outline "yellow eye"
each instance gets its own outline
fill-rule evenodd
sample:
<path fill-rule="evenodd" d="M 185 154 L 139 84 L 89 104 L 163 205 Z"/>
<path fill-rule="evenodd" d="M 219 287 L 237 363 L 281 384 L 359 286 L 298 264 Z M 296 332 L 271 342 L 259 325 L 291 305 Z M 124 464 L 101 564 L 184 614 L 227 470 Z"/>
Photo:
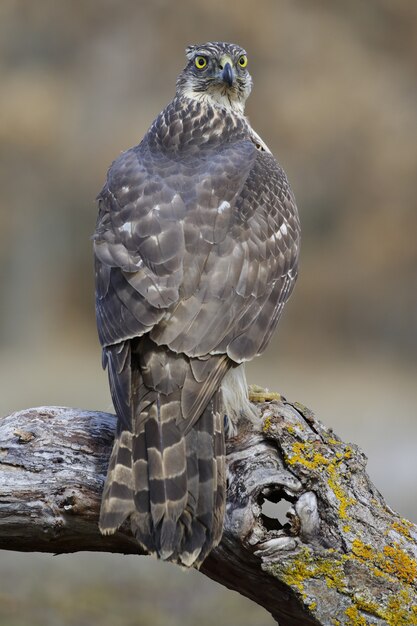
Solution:
<path fill-rule="evenodd" d="M 238 62 L 239 66 L 243 68 L 247 66 L 248 60 L 246 55 L 243 55 L 239 57 Z"/>
<path fill-rule="evenodd" d="M 206 57 L 202 56 L 197 56 L 195 59 L 195 65 L 198 69 L 202 69 L 206 67 L 207 63 L 207 61 Z"/>

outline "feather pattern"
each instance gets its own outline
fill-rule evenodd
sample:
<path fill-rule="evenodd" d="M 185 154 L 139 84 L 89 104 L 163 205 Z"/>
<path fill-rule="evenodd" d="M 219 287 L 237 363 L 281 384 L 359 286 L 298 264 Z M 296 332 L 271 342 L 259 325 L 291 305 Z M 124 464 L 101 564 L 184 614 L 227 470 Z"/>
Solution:
<path fill-rule="evenodd" d="M 99 196 L 99 212 L 94 239 L 96 275 L 96 312 L 99 337 L 103 347 L 103 364 L 107 366 L 112 396 L 119 421 L 102 501 L 100 528 L 105 533 L 114 532 L 127 517 L 140 544 L 158 557 L 197 567 L 221 538 L 225 503 L 224 412 L 221 383 L 229 371 L 264 351 L 296 280 L 300 230 L 296 206 L 286 176 L 242 114 L 184 96 L 180 92 L 154 122 L 141 143 L 119 156 L 109 169 L 106 183 Z"/>

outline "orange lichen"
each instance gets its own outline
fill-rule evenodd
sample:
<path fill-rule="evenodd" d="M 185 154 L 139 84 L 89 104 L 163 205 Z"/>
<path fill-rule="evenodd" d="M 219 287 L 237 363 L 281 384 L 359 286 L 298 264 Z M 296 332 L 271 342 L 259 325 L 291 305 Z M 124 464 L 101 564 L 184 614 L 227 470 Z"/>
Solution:
<path fill-rule="evenodd" d="M 412 583 L 416 580 L 417 568 L 416 561 L 409 556 L 406 552 L 399 547 L 399 544 L 395 543 L 393 546 L 388 545 L 384 547 L 383 552 L 385 557 L 384 564 L 384 569 L 387 573 L 392 574 L 398 578 L 408 583 Z"/>
<path fill-rule="evenodd" d="M 401 519 L 401 520 L 396 521 L 391 524 L 391 529 L 394 530 L 401 535 L 407 538 L 407 539 L 411 539 L 411 535 L 410 531 L 413 526 L 413 524 L 409 521 L 405 519 Z"/>
<path fill-rule="evenodd" d="M 382 573 L 391 575 L 407 583 L 412 583 L 416 580 L 417 572 L 417 562 L 411 557 L 396 543 L 384 547 L 382 552 L 377 552 L 369 545 L 365 544 L 358 539 L 354 539 L 352 543 L 352 553 L 357 557 L 364 562 L 373 564 L 381 572 L 373 571 L 377 575 L 383 575 Z"/>

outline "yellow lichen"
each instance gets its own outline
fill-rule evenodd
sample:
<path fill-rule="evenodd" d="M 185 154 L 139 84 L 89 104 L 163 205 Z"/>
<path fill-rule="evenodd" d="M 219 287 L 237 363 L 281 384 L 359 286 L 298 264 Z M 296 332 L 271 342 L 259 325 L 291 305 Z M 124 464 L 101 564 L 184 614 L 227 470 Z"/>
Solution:
<path fill-rule="evenodd" d="M 327 442 L 332 445 L 339 445 L 343 443 L 341 441 L 334 438 L 330 436 L 327 438 Z"/>
<path fill-rule="evenodd" d="M 381 575 L 393 580 L 394 576 L 403 580 L 403 584 L 409 582 L 414 570 L 415 564 L 407 554 L 396 546 L 389 546 L 382 552 L 374 551 L 371 546 L 364 543 L 356 538 L 352 543 L 352 550 L 350 554 L 340 554 L 333 549 L 328 549 L 323 553 L 317 554 L 305 547 L 296 557 L 272 566 L 272 571 L 277 573 L 284 582 L 298 591 L 306 605 L 312 611 L 317 610 L 317 603 L 311 602 L 307 582 L 312 579 L 323 579 L 329 588 L 335 588 L 340 592 L 348 596 L 352 604 L 345 612 L 346 619 L 341 622 L 334 618 L 332 624 L 343 624 L 347 626 L 360 626 L 368 624 L 363 613 L 384 619 L 389 626 L 417 626 L 417 604 L 413 602 L 414 591 L 410 592 L 409 588 L 403 589 L 397 593 L 392 593 L 377 604 L 362 588 L 351 590 L 351 583 L 346 579 L 344 565 L 350 561 L 356 560 L 363 564 L 376 576 Z"/>
<path fill-rule="evenodd" d="M 409 521 L 405 519 L 401 519 L 401 520 L 393 522 L 391 525 L 391 529 L 394 530 L 401 535 L 402 535 L 408 539 L 411 539 L 411 536 L 410 531 L 413 526 L 413 524 Z"/>
<path fill-rule="evenodd" d="M 413 602 L 414 592 L 406 585 L 417 584 L 417 562 L 403 548 L 401 544 L 406 539 L 410 539 L 413 525 L 406 520 L 397 520 L 391 524 L 386 534 L 390 539 L 388 544 L 378 550 L 357 538 L 352 541 L 350 554 L 340 554 L 334 550 L 327 550 L 319 555 L 306 548 L 290 561 L 282 562 L 278 569 L 282 579 L 300 593 L 303 602 L 313 611 L 318 607 L 309 600 L 309 579 L 323 579 L 329 588 L 335 588 L 349 598 L 353 604 L 345 610 L 345 618 L 340 621 L 333 617 L 331 624 L 349 626 L 366 626 L 368 622 L 364 614 L 382 618 L 390 626 L 417 626 L 417 604 Z M 337 451 L 328 450 L 319 440 L 304 443 L 295 441 L 286 457 L 286 462 L 290 465 L 300 465 L 325 478 L 339 504 L 339 515 L 342 520 L 348 518 L 348 507 L 354 504 L 355 500 L 349 497 L 344 486 L 343 474 L 340 473 L 339 465 L 352 456 L 352 449 L 335 440 L 330 443 L 340 446 Z M 383 578 L 391 583 L 399 581 L 403 588 L 400 592 L 391 594 L 379 599 L 378 604 L 365 594 L 362 588 L 352 589 L 352 581 L 346 578 L 344 566 L 351 561 L 359 563 L 377 580 Z M 344 522 L 343 533 L 351 532 L 351 526 Z M 396 531 L 399 542 L 392 542 L 393 535 L 392 531 Z"/>
<path fill-rule="evenodd" d="M 354 539 L 352 543 L 352 553 L 362 561 L 373 565 L 380 570 L 380 572 L 373 570 L 376 575 L 388 574 L 408 583 L 414 583 L 417 573 L 417 562 L 412 558 L 396 543 L 392 546 L 387 544 L 383 549 L 383 552 L 377 552 L 369 545 L 365 544 L 358 539 Z"/>
<path fill-rule="evenodd" d="M 369 545 L 365 544 L 359 539 L 354 539 L 352 543 L 352 547 L 351 547 L 353 554 L 363 560 L 373 562 L 374 558 L 374 550 Z"/>
<path fill-rule="evenodd" d="M 292 559 L 291 563 L 280 567 L 283 579 L 287 584 L 296 588 L 303 593 L 305 581 L 312 578 L 324 578 L 328 587 L 340 589 L 344 589 L 344 576 L 342 560 L 333 549 L 326 550 L 326 554 L 315 555 L 311 550 L 305 548 L 296 558 Z"/>
<path fill-rule="evenodd" d="M 416 561 L 409 556 L 405 551 L 401 549 L 397 543 L 392 546 L 388 545 L 384 547 L 383 552 L 385 557 L 383 570 L 408 583 L 413 583 L 416 578 L 417 568 Z"/>
<path fill-rule="evenodd" d="M 264 422 L 263 425 L 263 431 L 266 432 L 270 429 L 272 422 L 271 417 L 267 417 Z"/>
<path fill-rule="evenodd" d="M 355 594 L 354 597 L 354 602 L 357 608 L 368 613 L 372 615 L 378 616 L 379 607 L 376 603 L 371 600 L 366 599 L 363 595 Z"/>
<path fill-rule="evenodd" d="M 347 623 L 348 626 L 367 626 L 366 619 L 360 615 L 359 610 L 356 605 L 352 605 L 345 610 L 345 614 L 348 618 L 349 621 Z"/>
<path fill-rule="evenodd" d="M 342 519 L 347 519 L 347 508 L 355 502 L 355 499 L 346 497 L 345 492 L 341 484 L 340 477 L 337 466 L 342 461 L 351 457 L 352 452 L 350 447 L 346 446 L 343 452 L 339 452 L 332 457 L 334 458 L 328 458 L 318 450 L 321 442 L 297 442 L 292 445 L 292 451 L 291 455 L 287 455 L 286 460 L 289 465 L 294 465 L 298 464 L 312 471 L 321 470 L 326 471 L 328 476 L 328 483 L 339 503 L 339 514 Z"/>
<path fill-rule="evenodd" d="M 336 468 L 333 464 L 328 467 L 329 476 L 328 483 L 334 494 L 339 502 L 339 515 L 341 519 L 345 519 L 348 517 L 347 512 L 348 507 L 355 503 L 355 500 L 346 496 L 343 488 L 340 482 L 338 473 Z"/>
<path fill-rule="evenodd" d="M 287 457 L 287 462 L 291 465 L 299 464 L 311 470 L 319 469 L 320 467 L 329 465 L 330 461 L 320 453 L 317 450 L 316 446 L 311 442 L 304 443 L 302 442 L 297 442 L 292 445 L 292 452 L 291 456 Z"/>
<path fill-rule="evenodd" d="M 387 608 L 381 615 L 387 622 L 391 626 L 417 626 L 417 606 L 411 604 L 411 600 L 410 595 L 407 590 L 401 590 L 400 592 L 389 597 Z"/>

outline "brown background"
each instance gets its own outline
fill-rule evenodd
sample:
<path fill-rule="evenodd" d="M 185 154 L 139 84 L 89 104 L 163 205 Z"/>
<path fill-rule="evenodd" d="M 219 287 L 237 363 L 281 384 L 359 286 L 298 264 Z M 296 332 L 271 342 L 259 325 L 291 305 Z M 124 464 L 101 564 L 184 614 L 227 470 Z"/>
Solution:
<path fill-rule="evenodd" d="M 246 108 L 252 123 L 287 171 L 298 201 L 303 229 L 300 278 L 274 341 L 263 358 L 249 367 L 249 378 L 308 405 L 343 437 L 359 443 L 368 455 L 371 475 L 392 506 L 417 521 L 416 402 L 417 398 L 417 5 L 414 0 L 299 0 L 181 1 L 1 0 L 0 11 L 0 413 L 41 404 L 58 404 L 110 410 L 111 405 L 95 332 L 91 240 L 96 212 L 94 199 L 103 182 L 108 164 L 124 149 L 138 142 L 151 122 L 173 95 L 176 76 L 184 63 L 184 46 L 211 40 L 231 40 L 247 48 L 255 88 Z M 0 622 L 12 626 L 70 626 L 151 624 L 155 626 L 231 624 L 264 626 L 273 622 L 266 614 L 237 596 L 205 581 L 203 577 L 142 559 L 91 555 L 58 558 L 2 553 L 0 561 Z"/>

